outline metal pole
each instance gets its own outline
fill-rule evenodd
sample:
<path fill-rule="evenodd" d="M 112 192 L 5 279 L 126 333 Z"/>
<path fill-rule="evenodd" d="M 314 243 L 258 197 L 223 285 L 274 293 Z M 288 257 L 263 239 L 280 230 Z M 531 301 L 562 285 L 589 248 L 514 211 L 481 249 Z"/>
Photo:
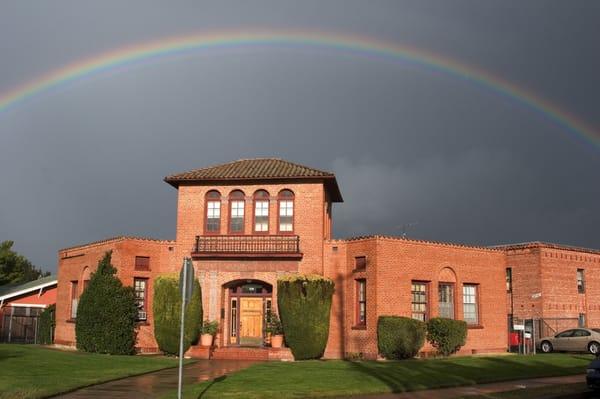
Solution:
<path fill-rule="evenodd" d="M 10 314 L 9 323 L 8 342 L 10 343 L 11 342 L 12 334 L 12 326 L 14 310 L 14 307 L 11 306 L 11 310 Z"/>
<path fill-rule="evenodd" d="M 521 331 L 519 332 L 520 340 L 521 341 L 519 346 L 520 348 L 520 354 L 524 355 L 524 335 L 524 331 Z"/>
<path fill-rule="evenodd" d="M 535 324 L 536 320 L 534 318 L 532 326 L 532 333 L 533 349 L 533 353 L 535 356 L 536 352 L 536 333 Z"/>
<path fill-rule="evenodd" d="M 185 305 L 185 298 L 187 278 L 187 268 L 184 263 L 183 278 L 183 286 L 181 302 L 181 325 L 180 336 L 179 359 L 179 366 L 178 389 L 178 399 L 182 399 L 182 383 L 183 361 L 183 353 L 184 331 Z"/>

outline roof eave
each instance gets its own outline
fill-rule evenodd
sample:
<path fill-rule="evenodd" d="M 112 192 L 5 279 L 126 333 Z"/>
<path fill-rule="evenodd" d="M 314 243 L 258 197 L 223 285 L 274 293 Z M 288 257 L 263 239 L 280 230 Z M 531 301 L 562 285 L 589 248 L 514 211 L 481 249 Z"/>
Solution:
<path fill-rule="evenodd" d="M 190 184 L 210 182 L 242 182 L 266 180 L 278 180 L 282 181 L 303 180 L 323 181 L 330 192 L 330 195 L 332 202 L 343 202 L 343 198 L 336 179 L 334 175 L 329 176 L 301 176 L 279 177 L 275 176 L 271 177 L 251 177 L 247 178 L 243 177 L 227 178 L 207 178 L 195 179 L 173 178 L 169 176 L 165 177 L 163 180 L 175 188 L 178 189 L 181 184 Z"/>
<path fill-rule="evenodd" d="M 26 294 L 54 285 L 57 285 L 57 279 L 46 282 L 30 287 L 16 291 L 5 294 L 0 296 L 0 300 L 4 301 L 8 299 Z"/>

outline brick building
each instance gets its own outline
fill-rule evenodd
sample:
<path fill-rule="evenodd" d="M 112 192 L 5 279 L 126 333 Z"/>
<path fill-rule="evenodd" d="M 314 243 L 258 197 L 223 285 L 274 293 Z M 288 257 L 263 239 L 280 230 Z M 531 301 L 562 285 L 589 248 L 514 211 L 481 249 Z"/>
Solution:
<path fill-rule="evenodd" d="M 56 276 L 46 276 L 33 281 L 21 284 L 0 286 L 0 342 L 17 343 L 38 343 L 39 319 L 40 314 L 51 305 L 56 304 L 57 280 Z"/>
<path fill-rule="evenodd" d="M 507 347 L 508 315 L 530 305 L 516 289 L 521 276 L 527 276 L 527 284 L 539 284 L 554 300 L 547 305 L 562 315 L 563 301 L 574 300 L 578 306 L 587 306 L 587 322 L 595 322 L 600 316 L 600 309 L 592 301 L 599 296 L 591 269 L 600 267 L 600 251 L 573 249 L 547 249 L 541 263 L 522 255 L 520 251 L 533 249 L 537 244 L 497 247 L 481 247 L 380 236 L 359 237 L 341 240 L 332 238 L 332 208 L 342 197 L 334 174 L 277 159 L 242 160 L 165 177 L 165 181 L 178 190 L 176 238 L 173 242 L 130 237 L 119 237 L 59 250 L 56 344 L 73 345 L 77 300 L 99 260 L 107 250 L 113 250 L 113 263 L 124 283 L 135 287 L 139 300 L 139 328 L 137 345 L 140 351 L 157 351 L 157 344 L 153 337 L 152 282 L 157 275 L 179 272 L 184 257 L 191 257 L 202 289 L 205 318 L 219 321 L 220 327 L 216 342 L 222 357 L 242 356 L 241 347 L 260 347 L 264 341 L 264 316 L 269 309 L 276 310 L 276 279 L 290 273 L 316 273 L 333 279 L 336 285 L 326 357 L 337 358 L 357 353 L 370 358 L 377 357 L 376 324 L 379 315 L 400 315 L 424 320 L 438 316 L 466 320 L 469 326 L 468 339 L 462 353 L 505 351 Z M 550 268 L 560 269 L 567 258 L 549 257 L 565 251 L 587 270 L 589 295 L 562 293 Z M 507 266 L 512 268 L 513 295 L 507 295 Z M 539 272 L 539 268 L 549 268 L 548 275 Z"/>
<path fill-rule="evenodd" d="M 506 252 L 506 274 L 507 312 L 509 319 L 541 319 L 538 329 L 543 337 L 565 329 L 577 327 L 600 327 L 600 250 L 539 242 L 531 242 L 501 246 L 498 246 Z"/>

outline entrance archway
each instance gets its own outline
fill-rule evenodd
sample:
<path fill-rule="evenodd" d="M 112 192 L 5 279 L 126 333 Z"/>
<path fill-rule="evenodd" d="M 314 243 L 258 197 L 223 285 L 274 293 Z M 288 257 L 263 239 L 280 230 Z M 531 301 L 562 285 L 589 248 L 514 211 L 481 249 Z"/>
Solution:
<path fill-rule="evenodd" d="M 248 280 L 238 280 L 230 282 L 224 285 L 227 295 L 224 297 L 229 301 L 225 309 L 228 309 L 227 318 L 227 322 L 228 326 L 225 340 L 228 346 L 236 345 L 243 346 L 261 346 L 265 343 L 266 329 L 266 316 L 271 309 L 272 305 L 272 293 L 273 289 L 272 285 L 260 280 L 246 279 Z"/>

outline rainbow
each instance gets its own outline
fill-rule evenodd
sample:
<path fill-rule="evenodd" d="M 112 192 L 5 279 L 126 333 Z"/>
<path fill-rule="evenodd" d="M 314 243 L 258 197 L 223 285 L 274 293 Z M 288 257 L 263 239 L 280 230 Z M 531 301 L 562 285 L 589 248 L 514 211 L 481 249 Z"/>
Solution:
<path fill-rule="evenodd" d="M 477 67 L 469 66 L 452 59 L 417 48 L 374 39 L 349 35 L 320 32 L 290 31 L 269 30 L 265 31 L 233 31 L 187 35 L 138 44 L 121 48 L 67 65 L 23 84 L 9 91 L 0 94 L 0 113 L 39 95 L 61 87 L 75 81 L 85 79 L 121 67 L 162 58 L 215 48 L 222 48 L 254 46 L 271 46 L 320 48 L 369 56 L 381 57 L 410 63 L 439 72 L 478 86 L 518 103 L 557 125 L 572 138 L 600 148 L 600 133 L 579 118 L 547 100 L 517 85 Z"/>

